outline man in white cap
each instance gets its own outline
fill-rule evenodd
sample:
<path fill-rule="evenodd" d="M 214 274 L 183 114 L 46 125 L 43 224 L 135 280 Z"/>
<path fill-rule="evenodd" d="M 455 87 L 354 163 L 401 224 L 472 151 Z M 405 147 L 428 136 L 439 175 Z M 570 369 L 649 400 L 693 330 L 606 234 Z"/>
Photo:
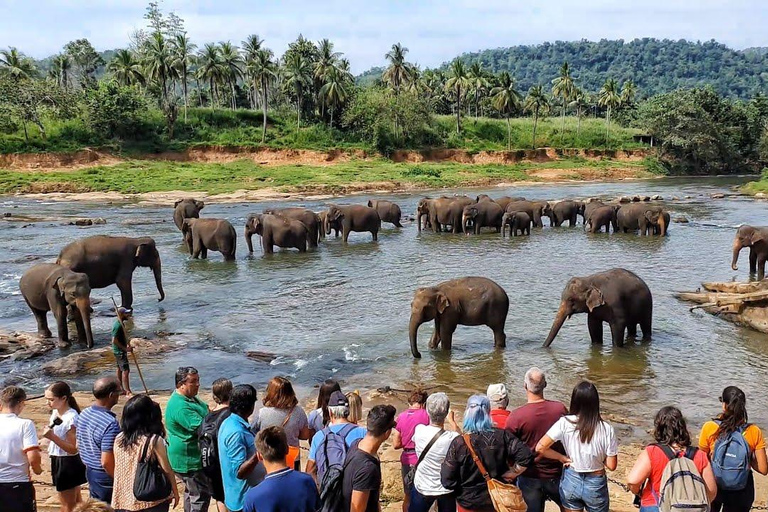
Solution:
<path fill-rule="evenodd" d="M 486 393 L 491 403 L 491 409 L 490 413 L 493 423 L 496 428 L 505 429 L 507 419 L 510 413 L 507 409 L 509 402 L 506 386 L 502 383 L 488 385 L 487 393 Z"/>

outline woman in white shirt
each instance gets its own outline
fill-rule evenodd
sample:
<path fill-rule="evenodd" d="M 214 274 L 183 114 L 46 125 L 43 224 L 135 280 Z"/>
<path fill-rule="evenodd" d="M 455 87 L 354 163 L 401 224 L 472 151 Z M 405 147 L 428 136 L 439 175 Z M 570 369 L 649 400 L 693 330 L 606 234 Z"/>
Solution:
<path fill-rule="evenodd" d="M 571 398 L 570 414 L 558 420 L 538 443 L 536 447 L 537 454 L 563 463 L 565 467 L 559 489 L 563 508 L 568 511 L 609 512 L 609 498 L 605 467 L 612 471 L 617 468 L 617 442 L 613 427 L 601 419 L 598 391 L 592 382 L 582 381 L 574 387 Z M 551 449 L 552 444 L 559 441 L 565 447 L 566 456 Z"/>
<path fill-rule="evenodd" d="M 57 381 L 45 390 L 45 398 L 52 411 L 48 428 L 43 432 L 43 437 L 49 440 L 48 453 L 51 460 L 52 481 L 58 492 L 62 512 L 71 512 L 81 500 L 81 485 L 86 483 L 85 468 L 78 454 L 76 443 L 76 426 L 80 409 L 67 382 Z"/>

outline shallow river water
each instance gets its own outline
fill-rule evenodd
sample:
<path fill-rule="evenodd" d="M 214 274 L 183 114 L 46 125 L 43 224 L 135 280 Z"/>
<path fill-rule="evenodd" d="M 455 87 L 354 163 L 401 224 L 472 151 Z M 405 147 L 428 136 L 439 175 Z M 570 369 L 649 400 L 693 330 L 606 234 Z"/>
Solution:
<path fill-rule="evenodd" d="M 353 234 L 347 246 L 332 237 L 306 255 L 286 250 L 265 258 L 259 250 L 250 257 L 241 234 L 247 213 L 270 207 L 300 203 L 207 204 L 203 216 L 228 218 L 239 232 L 237 261 L 226 264 L 218 253 L 210 252 L 208 261 L 191 260 L 172 221 L 172 207 L 54 202 L 7 197 L 0 198 L 0 211 L 16 215 L 105 217 L 108 224 L 82 228 L 49 221 L 25 227 L 23 222 L 0 222 L 0 328 L 34 332 L 35 322 L 18 291 L 18 279 L 32 263 L 23 261 L 28 255 L 52 262 L 65 244 L 77 238 L 99 234 L 155 237 L 161 253 L 166 301 L 158 303 L 151 271 L 139 267 L 134 274 L 135 316 L 131 335 L 152 337 L 157 331 L 172 332 L 183 349 L 141 365 L 150 388 L 170 389 L 176 365 L 198 366 L 205 386 L 221 375 L 262 388 L 275 373 L 290 376 L 305 397 L 313 385 L 332 375 L 349 388 L 367 389 L 416 381 L 438 386 L 460 400 L 494 382 L 507 382 L 514 405 L 523 401 L 522 376 L 532 364 L 547 371 L 550 396 L 567 401 L 571 387 L 582 377 L 597 382 L 606 411 L 647 425 L 653 411 L 666 404 L 678 404 L 696 426 L 718 411 L 717 397 L 724 386 L 736 383 L 748 392 L 750 419 L 767 426 L 768 336 L 721 321 L 674 299 L 673 291 L 697 288 L 703 280 L 747 280 L 747 250 L 743 253 L 739 272 L 730 270 L 730 247 L 737 224 L 765 224 L 766 204 L 736 197 L 712 200 L 710 194 L 728 190 L 740 179 L 669 179 L 647 181 L 536 186 L 460 191 L 552 199 L 633 194 L 679 196 L 682 200 L 667 204 L 673 215 L 687 215 L 690 224 L 673 224 L 666 239 L 630 235 L 585 234 L 580 227 L 534 230 L 531 237 L 504 238 L 494 233 L 472 236 L 418 232 L 413 222 L 400 229 L 385 227 L 374 244 L 368 234 Z M 613 349 L 606 327 L 606 345 L 590 346 L 585 315 L 571 317 L 549 350 L 541 347 L 558 306 L 561 289 L 571 276 L 588 274 L 619 266 L 639 274 L 654 292 L 654 340 Z M 419 334 L 423 360 L 412 359 L 407 333 L 411 297 L 415 288 L 466 275 L 490 276 L 507 290 L 511 303 L 506 329 L 509 344 L 505 350 L 493 350 L 491 331 L 484 327 L 459 327 L 451 353 L 427 350 L 432 324 L 423 325 Z M 28 362 L 0 362 L 0 382 L 17 381 L 38 392 L 49 379 L 39 372 L 40 363 L 81 348 L 76 346 Z M 92 325 L 97 344 L 109 343 L 111 295 L 120 300 L 117 288 L 93 290 L 92 297 L 100 300 Z M 382 196 L 397 201 L 406 213 L 413 213 L 419 195 Z M 259 351 L 277 355 L 271 363 L 246 359 L 245 351 Z M 71 378 L 78 388 L 88 388 L 93 375 Z M 365 203 L 367 195 L 338 201 Z M 318 211 L 325 202 L 303 202 Z M 49 324 L 55 332 L 55 322 L 49 314 Z"/>

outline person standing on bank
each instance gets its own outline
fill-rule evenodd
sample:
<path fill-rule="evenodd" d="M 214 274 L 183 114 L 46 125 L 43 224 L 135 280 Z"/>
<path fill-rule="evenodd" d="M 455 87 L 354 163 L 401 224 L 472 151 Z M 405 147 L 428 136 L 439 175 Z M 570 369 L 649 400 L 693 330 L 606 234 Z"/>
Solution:
<path fill-rule="evenodd" d="M 72 393 L 68 384 L 62 381 L 58 381 L 49 386 L 45 392 L 45 398 L 52 412 L 48 426 L 43 433 L 43 437 L 49 440 L 48 452 L 51 463 L 52 482 L 57 491 L 61 505 L 61 512 L 72 512 L 75 506 L 82 501 L 81 492 L 81 487 L 86 481 L 86 469 L 79 456 L 77 448 L 76 427 L 80 412 L 80 408 Z"/>
<path fill-rule="evenodd" d="M 406 477 L 410 472 L 412 467 L 416 465 L 418 458 L 415 451 L 415 444 L 412 438 L 417 425 L 429 425 L 429 416 L 424 407 L 427 399 L 427 393 L 422 390 L 418 389 L 411 392 L 408 400 L 409 408 L 397 416 L 395 429 L 393 433 L 393 448 L 403 450 L 400 458 L 401 466 L 401 476 L 403 484 L 404 496 L 402 508 L 403 512 L 408 512 L 412 487 L 412 482 L 408 482 Z"/>
<path fill-rule="evenodd" d="M 524 388 L 526 392 L 527 403 L 511 412 L 504 427 L 527 445 L 534 452 L 537 445 L 547 432 L 559 419 L 568 413 L 565 405 L 557 401 L 545 400 L 544 393 L 547 383 L 544 373 L 538 367 L 532 367 L 526 373 L 524 379 Z M 559 461 L 540 457 L 518 478 L 518 484 L 528 508 L 528 512 L 543 512 L 546 500 L 551 500 L 562 509 L 559 488 L 563 467 Z M 555 443 L 552 448 L 559 453 L 565 454 L 561 443 Z"/>
<path fill-rule="evenodd" d="M 19 418 L 26 402 L 26 394 L 23 389 L 15 386 L 8 386 L 0 394 L 0 500 L 3 512 L 34 512 L 36 509 L 34 488 L 30 478 L 30 469 L 37 475 L 42 474 L 41 458 L 38 439 L 34 424 L 31 420 Z"/>
<path fill-rule="evenodd" d="M 216 406 L 205 418 L 199 430 L 198 435 L 201 450 L 203 470 L 210 484 L 211 495 L 216 502 L 218 512 L 227 512 L 224 502 L 225 498 L 222 477 L 220 462 L 218 454 L 218 434 L 220 426 L 231 413 L 229 406 L 233 386 L 231 380 L 224 378 L 219 378 L 212 383 L 212 394 Z"/>
<path fill-rule="evenodd" d="M 317 404 L 317 408 L 311 411 L 308 416 L 308 422 L 310 430 L 310 440 L 318 432 L 322 430 L 329 424 L 331 420 L 328 408 L 328 402 L 331 396 L 334 391 L 341 391 L 339 383 L 333 379 L 326 379 L 320 386 L 318 394 Z"/>
<path fill-rule="evenodd" d="M 120 306 L 117 310 L 117 317 L 113 324 L 112 331 L 112 349 L 116 360 L 117 368 L 117 379 L 121 384 L 123 392 L 127 397 L 131 397 L 132 393 L 130 386 L 130 367 L 128 357 L 128 353 L 134 351 L 127 337 L 123 324 L 129 315 L 128 309 Z"/>
<path fill-rule="evenodd" d="M 253 486 L 252 474 L 259 461 L 255 446 L 255 437 L 248 423 L 248 418 L 253 414 L 257 397 L 257 391 L 253 386 L 245 384 L 234 386 L 230 398 L 230 408 L 231 414 L 222 422 L 218 435 L 218 450 L 221 469 L 226 508 L 231 512 L 239 512 L 243 510 L 246 492 Z"/>
<path fill-rule="evenodd" d="M 193 367 L 179 367 L 175 375 L 175 390 L 170 396 L 165 412 L 168 447 L 168 457 L 172 468 L 184 483 L 184 512 L 207 512 L 211 497 L 208 480 L 202 470 L 201 455 L 197 435 L 198 429 L 209 412 L 208 405 L 197 397 L 200 385 L 200 378 L 197 370 Z"/>
<path fill-rule="evenodd" d="M 293 457 L 295 470 L 300 471 L 300 457 L 299 440 L 310 440 L 310 430 L 307 416 L 303 409 L 298 406 L 298 400 L 290 381 L 283 377 L 278 376 L 271 379 L 267 387 L 266 394 L 263 400 L 264 407 L 260 409 L 253 425 L 253 430 L 256 434 L 259 430 L 272 426 L 280 426 L 285 431 Z"/>
<path fill-rule="evenodd" d="M 508 409 L 509 402 L 508 393 L 505 384 L 501 383 L 489 385 L 486 393 L 491 403 L 491 410 L 490 415 L 494 425 L 497 428 L 505 428 L 506 422 L 510 412 Z"/>

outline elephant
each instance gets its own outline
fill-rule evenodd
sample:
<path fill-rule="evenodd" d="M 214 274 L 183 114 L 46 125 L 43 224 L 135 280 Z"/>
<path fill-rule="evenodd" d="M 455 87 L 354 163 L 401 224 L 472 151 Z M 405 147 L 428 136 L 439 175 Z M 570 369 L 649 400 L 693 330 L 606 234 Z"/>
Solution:
<path fill-rule="evenodd" d="M 402 228 L 403 227 L 400 221 L 402 215 L 400 206 L 390 201 L 382 200 L 368 200 L 368 207 L 373 208 L 377 211 L 382 222 L 387 222 L 392 224 L 396 227 Z"/>
<path fill-rule="evenodd" d="M 529 214 L 521 211 L 513 212 L 506 211 L 502 218 L 502 236 L 505 236 L 506 230 L 506 226 L 510 225 L 510 236 L 517 236 L 519 230 L 521 235 L 530 235 L 532 220 Z"/>
<path fill-rule="evenodd" d="M 309 209 L 297 207 L 290 208 L 266 209 L 262 213 L 280 216 L 292 220 L 297 220 L 301 222 L 307 227 L 309 234 L 307 239 L 309 247 L 317 247 L 321 231 L 323 230 L 323 225 L 318 219 L 317 215 Z"/>
<path fill-rule="evenodd" d="M 641 235 L 656 234 L 664 237 L 667 233 L 669 216 L 661 206 L 656 206 L 640 203 L 634 203 L 621 206 L 617 212 L 617 218 L 616 225 L 619 231 L 626 233 L 631 231 L 640 230 Z"/>
<path fill-rule="evenodd" d="M 603 322 L 609 323 L 614 346 L 623 347 L 626 330 L 630 337 L 636 337 L 638 323 L 642 331 L 644 340 L 649 340 L 651 336 L 653 301 L 651 291 L 642 279 L 630 271 L 620 268 L 617 268 L 583 277 L 574 277 L 569 280 L 562 293 L 561 303 L 543 347 L 549 347 L 567 318 L 576 313 L 587 312 L 587 321 L 590 337 L 593 344 L 603 344 Z"/>
<path fill-rule="evenodd" d="M 607 205 L 601 201 L 596 200 L 585 203 L 583 210 L 583 224 L 586 225 L 588 219 L 592 211 L 596 209 Z"/>
<path fill-rule="evenodd" d="M 750 251 L 749 256 L 750 274 L 757 274 L 758 281 L 764 279 L 765 275 L 765 266 L 768 259 L 768 227 L 756 227 L 748 225 L 743 225 L 738 228 L 732 247 L 732 259 L 731 268 L 734 270 L 739 270 L 737 265 L 739 254 L 743 247 L 749 247 Z"/>
<path fill-rule="evenodd" d="M 67 308 L 71 307 L 77 329 L 79 342 L 85 341 L 88 348 L 92 348 L 94 344 L 91 326 L 90 284 L 88 276 L 84 273 L 76 272 L 57 264 L 44 263 L 36 265 L 27 270 L 20 279 L 19 287 L 24 299 L 34 315 L 38 326 L 38 334 L 44 337 L 52 337 L 47 322 L 47 312 L 52 311 L 57 323 L 59 342 L 64 345 L 69 345 L 67 318 Z"/>
<path fill-rule="evenodd" d="M 602 228 L 605 227 L 606 233 L 609 233 L 612 225 L 615 233 L 616 229 L 616 207 L 607 205 L 603 205 L 591 209 L 586 219 L 585 229 L 591 233 L 601 232 Z"/>
<path fill-rule="evenodd" d="M 495 228 L 497 233 L 501 231 L 502 223 L 502 218 L 505 212 L 498 204 L 493 201 L 484 201 L 465 206 L 462 213 L 462 225 L 464 232 L 468 234 L 471 228 L 475 234 L 480 234 L 481 227 L 491 227 Z M 472 228 L 468 225 L 471 221 Z"/>
<path fill-rule="evenodd" d="M 215 251 L 221 252 L 227 262 L 235 260 L 237 235 L 235 230 L 229 221 L 223 219 L 205 218 L 203 219 L 185 219 L 183 226 L 183 231 L 190 255 L 195 259 L 200 258 L 207 259 L 207 253 L 209 249 Z"/>
<path fill-rule="evenodd" d="M 316 214 L 321 226 L 320 233 L 320 238 L 325 238 L 327 229 L 327 234 L 330 234 L 331 230 L 333 230 L 336 238 L 340 235 L 342 229 L 340 221 L 336 220 L 328 225 L 327 214 L 327 209 Z"/>
<path fill-rule="evenodd" d="M 274 252 L 273 245 L 283 248 L 295 248 L 302 252 L 306 252 L 308 240 L 312 237 L 311 232 L 302 221 L 266 213 L 249 215 L 245 225 L 245 236 L 249 251 L 253 253 L 252 238 L 253 234 L 261 235 L 262 247 L 265 254 L 270 254 Z"/>
<path fill-rule="evenodd" d="M 181 232 L 183 221 L 187 218 L 199 218 L 199 213 L 204 207 L 204 202 L 191 198 L 184 198 L 186 199 L 177 200 L 174 204 L 174 223 Z"/>
<path fill-rule="evenodd" d="M 420 230 L 422 217 L 426 217 L 427 221 L 435 232 L 441 232 L 443 226 L 450 225 L 452 233 L 458 233 L 462 231 L 461 226 L 461 222 L 463 211 L 465 201 L 450 197 L 440 197 L 435 199 L 429 198 L 424 198 L 419 201 L 417 208 L 417 221 Z"/>
<path fill-rule="evenodd" d="M 165 294 L 162 286 L 161 261 L 154 239 L 148 237 L 134 238 L 99 235 L 81 239 L 69 244 L 62 249 L 57 259 L 56 263 L 76 272 L 86 273 L 91 288 L 104 288 L 115 283 L 121 294 L 121 306 L 129 310 L 132 308 L 133 295 L 132 290 L 132 275 L 136 267 L 148 267 L 152 269 L 159 296 L 158 302 L 164 300 Z"/>
<path fill-rule="evenodd" d="M 534 227 L 543 227 L 542 216 L 549 216 L 551 209 L 548 202 L 544 201 L 525 201 L 512 201 L 507 204 L 505 211 L 512 213 L 520 211 L 524 211 L 532 218 Z"/>
<path fill-rule="evenodd" d="M 570 200 L 566 200 L 555 203 L 551 206 L 549 215 L 552 227 L 558 227 L 566 221 L 569 221 L 569 227 L 574 227 L 577 223 L 577 215 L 584 215 L 584 203 Z"/>
<path fill-rule="evenodd" d="M 428 346 L 433 349 L 440 345 L 447 350 L 452 349 L 452 336 L 458 324 L 471 326 L 486 325 L 493 330 L 495 348 L 504 348 L 507 344 L 504 328 L 509 307 L 509 299 L 504 289 L 492 280 L 482 277 L 465 277 L 444 282 L 432 287 L 419 288 L 415 291 L 412 303 L 409 327 L 410 344 L 412 353 L 415 358 L 421 358 L 417 345 L 417 333 L 421 324 L 434 320 L 435 329 Z"/>
<path fill-rule="evenodd" d="M 513 201 L 524 201 L 527 200 L 523 197 L 513 197 L 505 196 L 498 198 L 494 200 L 489 196 L 485 194 L 481 194 L 476 197 L 476 202 L 487 201 L 495 201 L 504 211 L 509 203 Z"/>
<path fill-rule="evenodd" d="M 349 235 L 351 231 L 359 232 L 371 232 L 373 241 L 378 241 L 378 232 L 381 226 L 381 220 L 375 208 L 362 205 L 337 205 L 331 204 L 327 210 L 326 225 L 326 234 L 330 234 L 333 223 L 339 222 L 342 229 L 342 239 L 345 244 L 348 240 Z"/>

